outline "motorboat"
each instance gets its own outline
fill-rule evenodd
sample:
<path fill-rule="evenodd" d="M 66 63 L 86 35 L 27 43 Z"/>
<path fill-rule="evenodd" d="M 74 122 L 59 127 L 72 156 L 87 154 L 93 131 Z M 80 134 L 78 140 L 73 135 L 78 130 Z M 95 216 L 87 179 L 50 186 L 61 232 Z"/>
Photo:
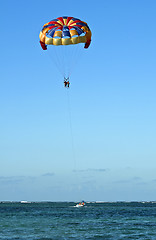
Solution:
<path fill-rule="evenodd" d="M 85 202 L 83 201 L 77 204 L 76 205 L 75 207 L 84 207 L 85 206 Z"/>

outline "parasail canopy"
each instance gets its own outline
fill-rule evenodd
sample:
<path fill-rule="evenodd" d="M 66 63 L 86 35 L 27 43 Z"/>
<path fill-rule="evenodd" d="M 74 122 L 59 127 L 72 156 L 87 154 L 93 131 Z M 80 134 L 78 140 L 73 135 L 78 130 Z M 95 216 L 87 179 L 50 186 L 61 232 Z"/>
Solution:
<path fill-rule="evenodd" d="M 89 27 L 86 22 L 84 22 L 77 18 L 64 16 L 65 17 L 60 17 L 52 20 L 44 25 L 41 31 L 39 36 L 42 49 L 45 50 L 47 49 L 47 45 L 56 45 L 54 46 L 63 45 L 69 45 L 73 44 L 84 43 L 85 44 L 84 48 L 88 48 L 91 42 L 91 32 Z"/>

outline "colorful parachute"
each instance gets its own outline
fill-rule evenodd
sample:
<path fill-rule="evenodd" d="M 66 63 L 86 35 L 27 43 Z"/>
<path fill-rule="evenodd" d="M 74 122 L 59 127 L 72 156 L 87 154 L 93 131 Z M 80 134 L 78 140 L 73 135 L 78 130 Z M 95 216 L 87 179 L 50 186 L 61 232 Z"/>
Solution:
<path fill-rule="evenodd" d="M 44 25 L 41 31 L 39 36 L 42 49 L 45 50 L 47 49 L 47 45 L 57 45 L 55 46 L 62 45 L 68 45 L 81 43 L 85 43 L 85 44 L 84 48 L 88 48 L 91 42 L 91 32 L 87 24 L 79 19 L 73 17 L 69 17 L 65 16 L 64 17 L 60 17 L 52 20 Z"/>

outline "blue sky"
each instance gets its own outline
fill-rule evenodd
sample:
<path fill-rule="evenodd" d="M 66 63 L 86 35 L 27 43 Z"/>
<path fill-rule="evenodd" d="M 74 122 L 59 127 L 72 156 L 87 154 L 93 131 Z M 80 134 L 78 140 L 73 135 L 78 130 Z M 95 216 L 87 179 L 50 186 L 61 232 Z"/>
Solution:
<path fill-rule="evenodd" d="M 128 201 L 135 200 L 156 200 L 156 152 L 155 148 L 156 142 L 156 96 L 155 92 L 156 86 L 156 37 L 155 26 L 156 18 L 155 13 L 156 1 L 135 0 L 98 0 L 92 4 L 87 1 L 74 2 L 70 0 L 66 2 L 61 0 L 57 2 L 48 0 L 44 3 L 39 0 L 16 1 L 6 0 L 1 5 L 1 36 L 0 40 L 1 50 L 0 63 L 1 67 L 0 94 L 0 110 L 1 114 L 0 121 L 0 200 L 24 200 L 37 201 L 46 200 L 57 201 L 70 200 L 79 201 L 83 199 L 89 201 L 96 200 L 111 201 L 124 200 Z M 92 43 L 88 50 L 81 49 L 83 55 L 79 59 L 77 65 L 73 70 L 71 77 L 71 86 L 69 90 L 63 88 L 63 79 L 56 67 L 39 45 L 39 33 L 43 25 L 52 19 L 65 15 L 79 18 L 87 23 L 92 31 Z"/>

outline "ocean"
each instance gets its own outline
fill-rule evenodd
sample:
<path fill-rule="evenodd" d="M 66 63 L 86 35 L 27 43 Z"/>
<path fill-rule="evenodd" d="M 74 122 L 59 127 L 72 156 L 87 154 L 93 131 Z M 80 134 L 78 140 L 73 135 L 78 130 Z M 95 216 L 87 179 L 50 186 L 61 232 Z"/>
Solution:
<path fill-rule="evenodd" d="M 17 239 L 26 240 L 59 240 L 72 239 L 79 240 L 83 239 L 94 240 L 106 239 L 117 240 L 137 239 L 144 240 L 156 240 L 156 202 L 115 202 L 109 203 L 105 202 L 95 203 L 88 203 L 83 207 L 78 208 L 73 206 L 77 204 L 73 202 L 33 202 L 29 203 L 13 202 L 0 202 L 0 240 L 13 240 Z"/>

